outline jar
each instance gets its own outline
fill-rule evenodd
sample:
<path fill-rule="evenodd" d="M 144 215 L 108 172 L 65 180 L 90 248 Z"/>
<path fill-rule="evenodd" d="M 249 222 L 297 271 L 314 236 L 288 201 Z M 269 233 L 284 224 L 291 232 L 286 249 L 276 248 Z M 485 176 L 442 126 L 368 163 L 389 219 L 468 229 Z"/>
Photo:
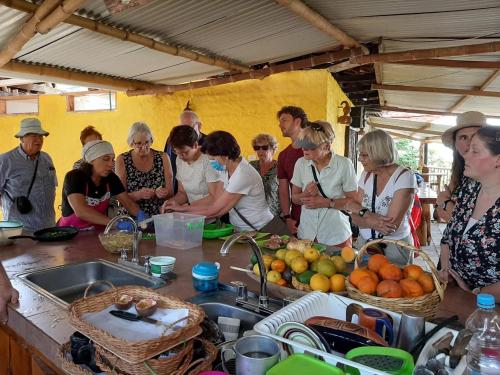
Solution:
<path fill-rule="evenodd" d="M 193 286 L 197 291 L 204 292 L 214 291 L 218 289 L 218 279 L 220 264 L 218 263 L 204 262 L 200 262 L 193 266 L 192 271 L 192 276 Z"/>

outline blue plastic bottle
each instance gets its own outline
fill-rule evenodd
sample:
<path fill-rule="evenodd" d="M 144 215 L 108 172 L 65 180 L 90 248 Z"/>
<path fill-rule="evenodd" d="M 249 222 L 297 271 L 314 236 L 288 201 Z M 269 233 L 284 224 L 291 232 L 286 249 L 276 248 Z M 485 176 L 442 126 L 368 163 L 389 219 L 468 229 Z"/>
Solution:
<path fill-rule="evenodd" d="M 466 322 L 466 327 L 472 331 L 473 335 L 467 348 L 467 367 L 466 374 L 475 375 L 500 375 L 500 316 L 495 310 L 495 299 L 493 295 L 487 294 L 479 294 L 477 297 L 477 308 L 469 317 Z"/>

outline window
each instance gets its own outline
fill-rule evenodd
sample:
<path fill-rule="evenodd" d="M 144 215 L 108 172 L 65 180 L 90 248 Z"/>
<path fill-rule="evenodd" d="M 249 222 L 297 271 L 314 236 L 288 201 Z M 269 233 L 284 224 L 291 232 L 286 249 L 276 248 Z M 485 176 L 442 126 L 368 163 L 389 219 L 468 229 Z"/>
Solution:
<path fill-rule="evenodd" d="M 94 111 L 111 111 L 116 109 L 116 93 L 112 92 L 101 92 L 99 93 L 85 93 L 79 94 L 67 95 L 67 110 L 71 112 Z"/>
<path fill-rule="evenodd" d="M 31 96 L 28 98 L 16 96 L 8 96 L 4 97 L 0 97 L 0 114 L 14 115 L 17 114 L 38 114 L 39 108 L 39 104 L 38 97 Z"/>

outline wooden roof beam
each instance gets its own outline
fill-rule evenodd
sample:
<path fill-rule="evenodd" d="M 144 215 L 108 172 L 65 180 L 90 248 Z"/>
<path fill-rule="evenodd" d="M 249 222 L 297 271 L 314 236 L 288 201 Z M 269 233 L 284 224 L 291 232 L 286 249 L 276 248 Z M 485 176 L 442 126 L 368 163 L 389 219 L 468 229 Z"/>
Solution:
<path fill-rule="evenodd" d="M 385 111 L 400 112 L 406 113 L 423 114 L 427 115 L 450 116 L 455 116 L 462 112 L 459 111 L 455 112 L 443 111 L 420 109 L 402 108 L 391 106 L 380 106 L 380 109 Z M 500 116 L 485 115 L 487 116 L 485 117 L 500 119 Z"/>
<path fill-rule="evenodd" d="M 439 67 L 457 68 L 468 69 L 500 69 L 500 61 L 474 61 L 456 60 L 434 59 L 421 59 L 423 60 L 405 61 L 392 62 L 396 64 L 411 65 L 428 66 Z"/>
<path fill-rule="evenodd" d="M 363 65 L 380 62 L 381 63 L 388 63 L 402 61 L 410 61 L 443 57 L 468 55 L 488 53 L 492 53 L 500 51 L 500 42 L 489 42 L 489 43 L 436 48 L 405 51 L 386 53 L 382 53 L 370 55 L 351 57 L 350 63 Z"/>
<path fill-rule="evenodd" d="M 279 4 L 288 8 L 297 15 L 301 17 L 320 30 L 333 38 L 347 48 L 361 47 L 360 43 L 354 39 L 342 30 L 328 21 L 327 19 L 301 1 L 299 0 L 274 0 Z"/>
<path fill-rule="evenodd" d="M 152 39 L 133 32 L 131 32 L 111 26 L 83 17 L 75 15 L 71 15 L 63 22 L 111 37 L 141 45 L 148 48 L 171 55 L 180 56 L 185 58 L 191 60 L 208 65 L 216 66 L 228 71 L 245 72 L 250 70 L 248 66 L 234 63 L 218 57 L 214 57 L 203 55 L 185 48 L 175 46 Z M 30 13 L 34 12 L 38 7 L 36 5 L 24 0 L 0 0 L 0 4 L 18 10 Z"/>
<path fill-rule="evenodd" d="M 497 70 L 479 87 L 479 91 L 483 91 L 489 87 L 500 75 L 500 70 Z M 467 95 L 465 95 L 460 99 L 452 106 L 449 109 L 450 113 L 457 110 L 470 99 L 471 96 Z"/>
<path fill-rule="evenodd" d="M 399 91 L 414 92 L 429 93 L 442 94 L 465 95 L 487 97 L 500 97 L 500 92 L 489 91 L 473 90 L 456 89 L 446 88 L 428 87 L 414 86 L 392 85 L 382 84 L 383 85 L 373 84 L 372 89 L 380 90 Z"/>
<path fill-rule="evenodd" d="M 409 127 L 399 126 L 397 125 L 387 124 L 378 121 L 373 118 L 369 118 L 367 123 L 371 126 L 385 129 L 396 130 L 404 131 L 409 132 L 415 132 L 415 131 L 419 133 L 433 135 L 437 135 L 441 136 L 442 132 L 433 130 L 425 129 L 421 129 Z M 384 119 L 380 119 L 378 120 L 382 120 Z"/>
<path fill-rule="evenodd" d="M 386 130 L 387 133 L 395 137 L 404 138 L 420 142 L 424 140 L 424 138 L 418 138 L 411 135 L 406 134 L 392 131 L 388 130 Z"/>

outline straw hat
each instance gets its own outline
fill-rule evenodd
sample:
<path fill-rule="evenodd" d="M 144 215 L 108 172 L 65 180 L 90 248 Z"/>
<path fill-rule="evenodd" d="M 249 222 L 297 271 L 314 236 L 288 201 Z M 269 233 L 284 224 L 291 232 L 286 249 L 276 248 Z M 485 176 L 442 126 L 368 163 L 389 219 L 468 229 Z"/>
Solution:
<path fill-rule="evenodd" d="M 454 134 L 459 130 L 464 128 L 473 127 L 482 127 L 487 125 L 486 118 L 484 114 L 480 112 L 476 111 L 468 111 L 458 115 L 456 121 L 456 126 L 452 127 L 448 129 L 442 134 L 441 139 L 443 144 L 449 148 L 453 148 L 454 144 Z"/>
<path fill-rule="evenodd" d="M 26 118 L 22 120 L 21 121 L 21 126 L 19 132 L 15 134 L 16 139 L 17 138 L 21 138 L 27 134 L 36 134 L 46 136 L 50 135 L 49 134 L 48 132 L 42 129 L 41 122 L 36 118 Z"/>

